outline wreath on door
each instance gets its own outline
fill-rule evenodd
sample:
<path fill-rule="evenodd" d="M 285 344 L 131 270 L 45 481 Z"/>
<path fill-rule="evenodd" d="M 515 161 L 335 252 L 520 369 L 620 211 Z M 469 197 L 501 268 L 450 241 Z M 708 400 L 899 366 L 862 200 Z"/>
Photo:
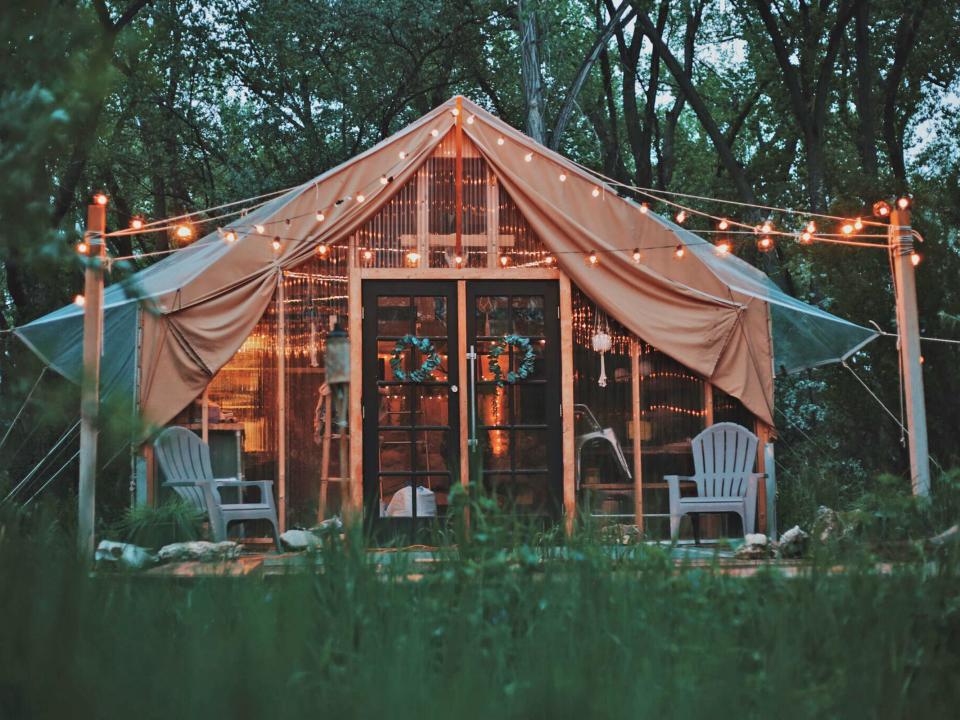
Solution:
<path fill-rule="evenodd" d="M 422 338 L 408 334 L 399 339 L 395 346 L 390 360 L 390 364 L 394 377 L 401 382 L 424 382 L 432 378 L 432 372 L 441 366 L 441 359 L 434 346 L 428 338 Z M 416 349 L 425 357 L 419 368 L 409 372 L 405 371 L 401 368 L 402 354 L 412 348 Z"/>
<path fill-rule="evenodd" d="M 535 368 L 536 355 L 529 339 L 518 335 L 506 335 L 502 340 L 491 347 L 488 353 L 488 368 L 498 386 L 503 387 L 506 383 L 514 384 L 529 377 L 533 372 Z M 506 352 L 509 347 L 514 347 L 522 354 L 518 368 L 507 372 L 504 378 L 499 362 L 500 356 Z"/>

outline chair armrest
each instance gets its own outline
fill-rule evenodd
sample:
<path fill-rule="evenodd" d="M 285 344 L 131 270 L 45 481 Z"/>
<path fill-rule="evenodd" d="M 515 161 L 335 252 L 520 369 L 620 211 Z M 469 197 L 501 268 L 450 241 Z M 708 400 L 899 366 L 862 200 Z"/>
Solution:
<path fill-rule="evenodd" d="M 239 488 L 241 491 L 243 488 L 254 487 L 258 488 L 260 495 L 259 503 L 273 504 L 273 494 L 272 489 L 274 482 L 269 480 L 249 481 L 240 481 L 235 479 L 213 480 L 218 488 Z M 239 501 L 243 504 L 242 492 Z"/>
<path fill-rule="evenodd" d="M 207 479 L 195 479 L 197 480 L 177 481 L 165 481 L 162 483 L 162 487 L 168 487 L 172 488 L 179 487 L 194 487 L 206 483 L 208 484 L 214 481 Z"/>
<path fill-rule="evenodd" d="M 744 527 L 745 533 L 751 533 L 755 532 L 756 524 L 758 485 L 761 479 L 766 477 L 766 473 L 751 473 L 747 482 L 747 489 L 744 498 L 745 510 Z"/>
<path fill-rule="evenodd" d="M 668 485 L 669 499 L 671 506 L 672 506 L 679 502 L 680 496 L 680 480 L 694 481 L 694 478 L 690 476 L 666 475 L 664 478 Z"/>

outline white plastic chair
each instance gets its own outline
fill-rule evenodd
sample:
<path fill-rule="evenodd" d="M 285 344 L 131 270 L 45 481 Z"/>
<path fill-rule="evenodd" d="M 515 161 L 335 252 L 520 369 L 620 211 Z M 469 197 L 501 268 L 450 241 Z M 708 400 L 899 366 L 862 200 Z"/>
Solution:
<path fill-rule="evenodd" d="M 753 533 L 755 527 L 757 486 L 762 475 L 753 472 L 758 444 L 757 436 L 742 426 L 732 423 L 718 423 L 707 428 L 692 440 L 695 475 L 691 477 L 672 475 L 665 476 L 669 491 L 670 527 L 672 541 L 678 538 L 681 519 L 686 514 L 734 512 L 740 516 L 745 534 Z M 697 496 L 680 497 L 680 483 L 683 480 L 696 482 Z"/>

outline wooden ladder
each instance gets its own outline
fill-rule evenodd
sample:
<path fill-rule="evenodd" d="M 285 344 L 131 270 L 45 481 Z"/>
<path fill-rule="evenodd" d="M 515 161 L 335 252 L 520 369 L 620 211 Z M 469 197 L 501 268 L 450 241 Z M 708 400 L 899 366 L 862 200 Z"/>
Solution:
<path fill-rule="evenodd" d="M 347 467 L 349 450 L 349 434 L 345 432 L 337 433 L 332 432 L 333 421 L 332 408 L 333 391 L 332 390 L 323 397 L 324 428 L 321 443 L 321 467 L 317 517 L 317 522 L 321 524 L 326 518 L 327 497 L 329 482 L 346 483 L 349 478 L 342 476 L 330 476 L 330 457 L 332 440 L 336 440 L 338 444 L 339 462 L 339 469 L 342 474 Z"/>

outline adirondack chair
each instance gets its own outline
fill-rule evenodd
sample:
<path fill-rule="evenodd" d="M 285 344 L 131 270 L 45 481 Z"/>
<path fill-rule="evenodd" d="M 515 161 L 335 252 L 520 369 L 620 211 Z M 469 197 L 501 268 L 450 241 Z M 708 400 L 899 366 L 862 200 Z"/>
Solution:
<path fill-rule="evenodd" d="M 193 504 L 200 510 L 208 513 L 212 535 L 215 541 L 226 540 L 228 524 L 236 521 L 262 519 L 270 522 L 277 551 L 281 551 L 277 513 L 272 489 L 273 481 L 239 481 L 235 478 L 214 478 L 210 458 L 209 446 L 190 430 L 180 427 L 170 427 L 160 433 L 154 444 L 156 456 L 166 478 L 163 487 L 172 488 L 181 498 Z M 244 503 L 242 495 L 245 488 L 258 488 L 260 494 L 259 503 Z M 224 503 L 220 492 L 221 488 L 236 488 L 239 502 L 234 503 Z"/>
<path fill-rule="evenodd" d="M 740 515 L 745 534 L 753 533 L 755 525 L 757 487 L 761 475 L 753 472 L 758 442 L 758 437 L 742 426 L 726 422 L 712 425 L 695 437 L 691 443 L 696 475 L 689 477 L 673 475 L 664 476 L 668 484 L 671 539 L 677 540 L 682 517 L 689 514 L 694 523 L 695 537 L 699 540 L 697 513 L 713 513 L 732 512 Z M 680 497 L 680 484 L 682 480 L 695 481 L 697 496 Z"/>

